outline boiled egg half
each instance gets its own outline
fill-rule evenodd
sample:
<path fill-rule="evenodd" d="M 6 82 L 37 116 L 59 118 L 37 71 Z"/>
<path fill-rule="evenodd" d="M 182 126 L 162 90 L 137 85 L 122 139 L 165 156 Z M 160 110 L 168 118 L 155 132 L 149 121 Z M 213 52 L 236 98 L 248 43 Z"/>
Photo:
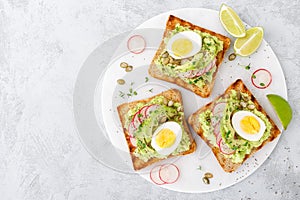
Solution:
<path fill-rule="evenodd" d="M 237 111 L 232 117 L 232 125 L 238 135 L 245 139 L 249 141 L 258 141 L 263 135 L 266 129 L 266 126 L 264 122 L 256 115 L 251 112 L 247 111 Z"/>
<path fill-rule="evenodd" d="M 192 31 L 184 31 L 176 34 L 171 37 L 167 44 L 166 48 L 168 52 L 173 58 L 177 59 L 181 59 L 190 57 L 194 55 L 200 51 L 202 46 L 202 39 L 200 35 Z"/>
<path fill-rule="evenodd" d="M 159 154 L 164 155 L 168 155 L 172 153 L 178 146 L 181 140 L 182 136 L 182 129 L 180 125 L 178 123 L 169 121 L 163 124 L 158 127 L 154 133 L 151 141 L 151 145 Z"/>

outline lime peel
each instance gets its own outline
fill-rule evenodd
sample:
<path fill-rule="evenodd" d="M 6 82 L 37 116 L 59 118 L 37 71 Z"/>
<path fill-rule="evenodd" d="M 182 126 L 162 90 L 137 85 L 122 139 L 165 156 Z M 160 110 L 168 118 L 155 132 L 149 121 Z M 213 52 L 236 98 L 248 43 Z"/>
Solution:
<path fill-rule="evenodd" d="M 267 97 L 272 106 L 276 113 L 285 130 L 286 130 L 288 126 L 291 121 L 293 116 L 293 112 L 291 107 L 289 103 L 282 97 L 278 95 L 274 94 L 268 94 Z"/>
<path fill-rule="evenodd" d="M 222 4 L 220 8 L 219 15 L 219 16 L 221 23 L 226 31 L 233 36 L 238 38 L 240 37 L 244 37 L 246 34 L 245 27 L 242 21 L 234 10 L 230 7 L 225 4 Z"/>

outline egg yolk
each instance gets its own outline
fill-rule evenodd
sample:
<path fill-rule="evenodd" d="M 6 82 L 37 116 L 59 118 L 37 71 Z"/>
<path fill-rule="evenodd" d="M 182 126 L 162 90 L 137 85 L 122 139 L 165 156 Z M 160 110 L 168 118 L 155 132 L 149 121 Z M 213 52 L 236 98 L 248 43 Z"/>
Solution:
<path fill-rule="evenodd" d="M 161 148 L 166 148 L 170 147 L 175 143 L 176 137 L 176 136 L 172 130 L 165 128 L 161 130 L 160 130 L 158 134 L 157 135 L 155 140 L 157 145 Z"/>
<path fill-rule="evenodd" d="M 247 116 L 243 118 L 240 122 L 240 126 L 242 130 L 246 133 L 251 134 L 255 134 L 259 132 L 260 128 L 260 124 L 256 118 L 252 116 Z"/>
<path fill-rule="evenodd" d="M 184 38 L 180 38 L 180 39 L 175 40 L 172 45 L 172 50 L 173 54 L 180 57 L 180 56 L 184 56 L 188 54 L 193 50 L 193 46 L 192 42 L 188 39 Z"/>

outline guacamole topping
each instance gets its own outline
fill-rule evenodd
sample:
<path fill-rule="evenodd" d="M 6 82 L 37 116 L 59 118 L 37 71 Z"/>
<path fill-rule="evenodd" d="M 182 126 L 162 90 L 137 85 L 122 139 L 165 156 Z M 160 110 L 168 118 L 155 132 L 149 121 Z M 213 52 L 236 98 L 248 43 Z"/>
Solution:
<path fill-rule="evenodd" d="M 134 108 L 130 109 L 126 116 L 126 127 L 128 127 L 131 122 L 133 117 L 139 110 L 145 106 L 158 105 L 154 111 L 150 112 L 149 116 L 145 119 L 142 122 L 133 134 L 137 141 L 136 147 L 133 154 L 145 162 L 152 158 L 165 158 L 168 156 L 159 154 L 151 145 L 152 136 L 156 129 L 162 124 L 161 119 L 166 116 L 166 121 L 172 121 L 176 122 L 181 126 L 182 130 L 182 138 L 179 144 L 175 150 L 170 154 L 177 155 L 189 149 L 190 147 L 190 139 L 188 133 L 185 131 L 182 120 L 185 114 L 178 108 L 182 106 L 180 103 L 176 102 L 171 106 L 165 105 L 165 102 L 168 100 L 163 96 L 157 96 L 147 103 L 141 103 L 137 104 Z"/>
<path fill-rule="evenodd" d="M 220 120 L 220 133 L 224 142 L 227 144 L 230 149 L 235 150 L 233 154 L 229 155 L 223 155 L 230 158 L 231 158 L 232 162 L 239 163 L 243 161 L 246 155 L 251 153 L 252 149 L 261 145 L 270 135 L 272 126 L 266 115 L 259 111 L 253 106 L 253 109 L 247 109 L 252 106 L 245 107 L 241 107 L 241 101 L 245 102 L 248 105 L 254 105 L 254 104 L 246 93 L 240 93 L 239 96 L 235 90 L 231 90 L 229 97 L 225 99 L 222 99 L 222 101 L 226 101 L 226 107 Z M 265 123 L 266 129 L 262 137 L 257 141 L 249 141 L 241 137 L 237 134 L 232 126 L 231 119 L 232 115 L 239 110 L 245 110 L 253 113 L 261 119 Z M 211 144 L 218 147 L 211 123 L 214 117 L 212 111 L 209 109 L 199 115 L 199 121 L 204 132 L 204 136 L 207 137 Z M 243 97 L 241 99 L 240 95 Z"/>
<path fill-rule="evenodd" d="M 180 77 L 186 82 L 190 84 L 194 84 L 198 86 L 198 87 L 202 87 L 206 84 L 212 82 L 213 75 L 217 68 L 215 64 L 215 60 L 218 53 L 223 50 L 223 41 L 219 40 L 216 36 L 213 36 L 208 33 L 197 30 L 192 30 L 188 27 L 182 26 L 178 23 L 175 27 L 164 40 L 164 42 L 166 45 L 172 36 L 180 32 L 187 31 L 193 31 L 201 36 L 202 40 L 202 47 L 200 51 L 193 56 L 187 59 L 177 60 L 169 57 L 168 60 L 170 62 L 166 62 L 166 50 L 161 54 L 155 62 L 159 69 L 165 74 L 171 77 Z M 200 72 L 206 68 L 209 70 L 204 73 L 198 73 L 198 75 L 190 75 L 194 73 Z M 210 64 L 214 64 L 211 67 L 207 68 Z"/>

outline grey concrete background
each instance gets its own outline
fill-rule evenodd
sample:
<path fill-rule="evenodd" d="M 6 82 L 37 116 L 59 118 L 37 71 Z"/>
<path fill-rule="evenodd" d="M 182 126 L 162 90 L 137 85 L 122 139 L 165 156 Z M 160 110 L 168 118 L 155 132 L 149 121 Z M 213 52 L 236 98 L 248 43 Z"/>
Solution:
<path fill-rule="evenodd" d="M 0 0 L 0 199 L 106 199 L 300 199 L 300 139 L 299 135 L 300 83 L 300 46 L 299 37 L 300 33 L 299 0 L 275 1 L 263 1 L 259 0 L 249 1 L 223 1 L 236 9 L 244 21 L 253 26 L 259 25 L 265 28 L 265 38 L 273 48 L 281 63 L 286 77 L 289 99 L 294 111 L 294 118 L 288 130 L 284 132 L 276 148 L 267 161 L 252 175 L 244 181 L 229 188 L 216 192 L 204 194 L 187 194 L 170 191 L 155 186 L 136 175 L 121 174 L 104 167 L 92 158 L 81 145 L 76 133 L 72 110 L 72 99 L 73 89 L 77 74 L 86 57 L 99 45 L 110 37 L 132 29 L 151 17 L 168 10 L 186 7 L 200 7 L 219 9 L 221 2 L 205 0 L 176 1 L 146 0 L 123 1 L 77 0 Z"/>

